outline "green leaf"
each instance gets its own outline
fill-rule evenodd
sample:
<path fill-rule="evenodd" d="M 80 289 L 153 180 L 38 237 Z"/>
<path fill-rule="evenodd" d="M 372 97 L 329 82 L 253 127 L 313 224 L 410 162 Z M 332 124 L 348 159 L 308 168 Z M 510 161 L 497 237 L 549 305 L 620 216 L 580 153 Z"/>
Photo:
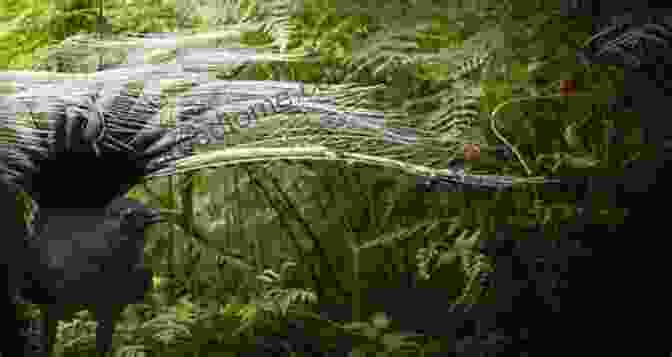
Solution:
<path fill-rule="evenodd" d="M 514 82 L 525 82 L 529 80 L 531 76 L 529 69 L 530 65 L 523 63 L 514 63 L 509 67 L 510 73 L 510 79 Z"/>
<path fill-rule="evenodd" d="M 276 282 L 276 280 L 272 278 L 265 275 L 258 275 L 257 274 L 256 279 L 265 283 L 272 284 Z"/>
<path fill-rule="evenodd" d="M 455 247 L 449 249 L 449 250 L 442 253 L 440 255 L 438 259 L 438 266 L 443 265 L 455 263 L 459 255 L 458 250 L 459 249 L 453 248 Z"/>
<path fill-rule="evenodd" d="M 462 250 L 469 250 L 473 248 L 478 240 L 478 236 L 480 235 L 480 230 L 475 232 L 466 230 L 461 233 L 461 235 L 455 240 L 455 248 Z"/>
<path fill-rule="evenodd" d="M 419 347 L 418 343 L 412 341 L 408 341 L 409 337 L 413 337 L 415 336 L 402 333 L 389 333 L 382 336 L 382 342 L 385 346 L 387 351 L 398 351 L 403 348 L 407 348 L 411 347 L 415 348 Z"/>
<path fill-rule="evenodd" d="M 363 330 L 370 325 L 366 322 L 361 322 L 355 321 L 357 322 L 352 322 L 342 325 L 345 330 L 355 331 L 359 331 Z"/>
<path fill-rule="evenodd" d="M 568 157 L 567 156 L 566 161 L 568 165 L 569 166 L 573 168 L 588 168 L 596 166 L 599 162 L 599 161 L 591 157 L 583 156 L 585 157 Z"/>
<path fill-rule="evenodd" d="M 578 123 L 572 123 L 566 127 L 564 131 L 564 135 L 563 135 L 565 140 L 571 148 L 576 149 L 580 144 L 580 138 L 577 134 L 577 127 Z"/>
<path fill-rule="evenodd" d="M 373 326 L 379 329 L 384 329 L 388 328 L 390 324 L 390 320 L 389 320 L 384 312 L 378 312 L 374 314 L 372 318 L 372 322 Z"/>

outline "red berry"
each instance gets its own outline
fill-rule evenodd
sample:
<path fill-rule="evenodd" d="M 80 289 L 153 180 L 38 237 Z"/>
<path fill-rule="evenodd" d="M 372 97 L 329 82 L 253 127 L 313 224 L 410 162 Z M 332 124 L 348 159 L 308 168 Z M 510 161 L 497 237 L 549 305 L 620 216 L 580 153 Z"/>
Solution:
<path fill-rule="evenodd" d="M 560 94 L 564 96 L 567 96 L 575 94 L 576 90 L 576 81 L 571 79 L 567 80 L 561 80 L 560 83 Z"/>
<path fill-rule="evenodd" d="M 480 159 L 480 152 L 481 154 L 480 146 L 477 144 L 473 144 L 469 143 L 464 145 L 464 152 L 465 160 L 470 161 L 475 161 Z"/>

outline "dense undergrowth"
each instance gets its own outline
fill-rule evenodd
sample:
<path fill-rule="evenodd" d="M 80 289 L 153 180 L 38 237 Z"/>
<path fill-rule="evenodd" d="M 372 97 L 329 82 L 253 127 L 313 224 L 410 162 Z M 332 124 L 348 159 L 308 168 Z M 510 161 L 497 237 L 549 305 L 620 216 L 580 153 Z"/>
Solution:
<path fill-rule="evenodd" d="M 559 16 L 559 2 L 484 1 L 470 8 L 460 2 L 392 2 L 381 9 L 353 1 L 305 1 L 299 13 L 290 11 L 296 2 L 272 2 L 285 16 L 264 14 L 255 1 L 227 2 L 215 12 L 215 4 L 160 2 L 104 3 L 112 33 L 143 32 L 206 32 L 221 25 L 268 21 L 266 30 L 247 32 L 236 45 L 312 50 L 320 59 L 306 62 L 270 61 L 217 69 L 219 79 L 290 80 L 324 84 L 356 83 L 383 88 L 347 95 L 345 105 L 366 105 L 405 113 L 391 124 L 418 129 L 431 145 L 417 149 L 379 144 L 365 153 L 438 168 L 460 164 L 470 172 L 521 177 L 542 176 L 575 177 L 578 184 L 563 186 L 530 185 L 502 192 L 451 185 L 447 188 L 418 190 L 417 179 L 396 170 L 346 163 L 302 162 L 236 166 L 152 180 L 132 193 L 161 208 L 179 209 L 185 218 L 169 228 L 156 229 L 146 250 L 157 273 L 154 287 L 143 303 L 129 308 L 115 335 L 114 348 L 119 356 L 349 356 L 381 355 L 398 356 L 443 356 L 538 355 L 551 349 L 579 354 L 582 346 L 609 344 L 609 339 L 595 336 L 595 331 L 608 331 L 622 337 L 614 311 L 605 305 L 613 300 L 626 306 L 644 293 L 626 276 L 634 272 L 648 283 L 658 276 L 641 267 L 648 262 L 660 270 L 661 253 L 641 248 L 651 259 L 638 258 L 634 238 L 648 227 L 659 227 L 648 205 L 664 196 L 664 160 L 648 147 L 644 123 L 664 133 L 662 124 L 610 105 L 622 86 L 636 96 L 635 75 L 616 67 L 587 68 L 574 59 L 578 47 L 593 31 L 590 21 Z M 96 9 L 88 3 L 65 3 L 55 16 L 46 17 L 48 3 L 3 2 L 2 56 L 5 67 L 87 73 L 125 60 L 117 49 L 85 56 L 64 50 L 48 53 L 43 46 L 83 31 L 94 31 Z M 95 323 L 85 314 L 60 327 L 57 351 L 63 356 L 93 356 Z M 634 106 L 653 110 L 661 105 L 661 95 L 648 95 Z M 463 149 L 465 143 L 480 147 L 478 159 L 468 160 Z M 577 86 L 571 94 L 558 88 L 569 79 Z M 28 321 L 39 313 L 31 307 L 21 312 Z M 364 144 L 348 146 L 351 151 L 363 150 Z M 25 22 L 10 21 L 11 17 L 33 19 Z M 510 156 L 496 154 L 504 146 Z"/>

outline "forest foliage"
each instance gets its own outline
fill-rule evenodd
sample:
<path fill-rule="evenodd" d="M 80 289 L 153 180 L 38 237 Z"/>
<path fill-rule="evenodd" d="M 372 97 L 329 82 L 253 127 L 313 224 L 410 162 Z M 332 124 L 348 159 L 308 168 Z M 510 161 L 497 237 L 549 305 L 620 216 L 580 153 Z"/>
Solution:
<path fill-rule="evenodd" d="M 394 145 L 355 133 L 335 131 L 324 134 L 310 129 L 310 115 L 277 114 L 254 130 L 235 132 L 226 148 L 283 148 L 323 145 L 343 155 L 328 161 L 313 153 L 297 161 L 282 157 L 258 163 L 232 160 L 215 169 L 189 169 L 172 177 L 152 179 L 132 193 L 152 205 L 180 212 L 175 224 L 154 228 L 147 252 L 157 273 L 154 289 L 144 304 L 130 309 L 115 338 L 115 349 L 124 356 L 140 356 L 145 351 L 163 355 L 199 355 L 259 345 L 257 337 L 281 334 L 291 341 L 306 340 L 325 351 L 347 344 L 360 355 L 384 346 L 390 355 L 410 355 L 456 347 L 457 337 L 422 340 L 404 330 L 437 336 L 453 330 L 460 313 L 487 302 L 478 278 L 496 268 L 477 248 L 479 242 L 494 237 L 499 224 L 556 226 L 576 216 L 577 198 L 570 192 L 558 192 L 528 179 L 537 177 L 610 174 L 638 156 L 641 145 L 636 119 L 608 112 L 608 101 L 623 80 L 618 68 L 587 67 L 577 61 L 575 52 L 590 35 L 591 25 L 585 20 L 560 17 L 560 1 L 512 0 L 451 1 L 411 0 L 402 1 L 322 0 L 234 1 L 104 0 L 102 22 L 98 3 L 92 0 L 0 1 L 0 68 L 90 74 L 102 65 L 120 64 L 127 60 L 128 48 L 104 43 L 131 34 L 175 32 L 186 37 L 233 28 L 241 36 L 207 42 L 207 46 L 273 50 L 271 58 L 213 67 L 218 79 L 298 81 L 339 94 L 342 106 L 366 107 L 391 113 L 385 125 L 413 128 L 421 138 L 415 144 Z M 418 177 L 458 165 L 473 174 L 512 176 L 531 183 L 506 192 L 489 191 L 419 192 Z M 93 322 L 85 316 L 61 326 L 59 351 L 65 356 L 93 350 Z M 617 146 L 609 143 L 607 132 L 617 126 L 633 134 Z M 314 331 L 312 338 L 292 337 L 287 321 L 303 320 L 303 331 Z M 605 198 L 604 220 L 618 220 L 622 212 Z M 155 62 L 171 62 L 179 51 L 175 49 L 146 57 Z M 478 157 L 467 157 L 465 147 L 478 147 Z M 509 159 L 497 154 L 502 146 L 511 150 Z M 309 347 L 293 345 L 297 353 Z M 77 50 L 79 41 L 91 46 Z"/>

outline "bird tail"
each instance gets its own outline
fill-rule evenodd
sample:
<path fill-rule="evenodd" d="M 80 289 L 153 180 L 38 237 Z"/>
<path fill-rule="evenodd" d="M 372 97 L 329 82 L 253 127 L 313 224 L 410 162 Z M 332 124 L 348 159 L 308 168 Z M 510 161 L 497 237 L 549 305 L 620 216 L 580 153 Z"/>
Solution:
<path fill-rule="evenodd" d="M 129 190 L 146 176 L 171 164 L 171 154 L 194 137 L 160 123 L 160 107 L 157 97 L 139 95 L 128 89 L 101 96 L 91 92 L 69 97 L 58 96 L 40 98 L 37 107 L 44 111 L 35 113 L 21 107 L 19 99 L 10 100 L 6 98 L 0 105 L 0 128 L 4 128 L 7 134 L 0 137 L 0 180 L 21 187 L 41 206 L 57 206 L 65 201 L 76 207 L 103 207 Z M 186 157 L 190 152 L 182 152 L 172 157 Z M 72 195 L 86 187 L 85 195 Z"/>

